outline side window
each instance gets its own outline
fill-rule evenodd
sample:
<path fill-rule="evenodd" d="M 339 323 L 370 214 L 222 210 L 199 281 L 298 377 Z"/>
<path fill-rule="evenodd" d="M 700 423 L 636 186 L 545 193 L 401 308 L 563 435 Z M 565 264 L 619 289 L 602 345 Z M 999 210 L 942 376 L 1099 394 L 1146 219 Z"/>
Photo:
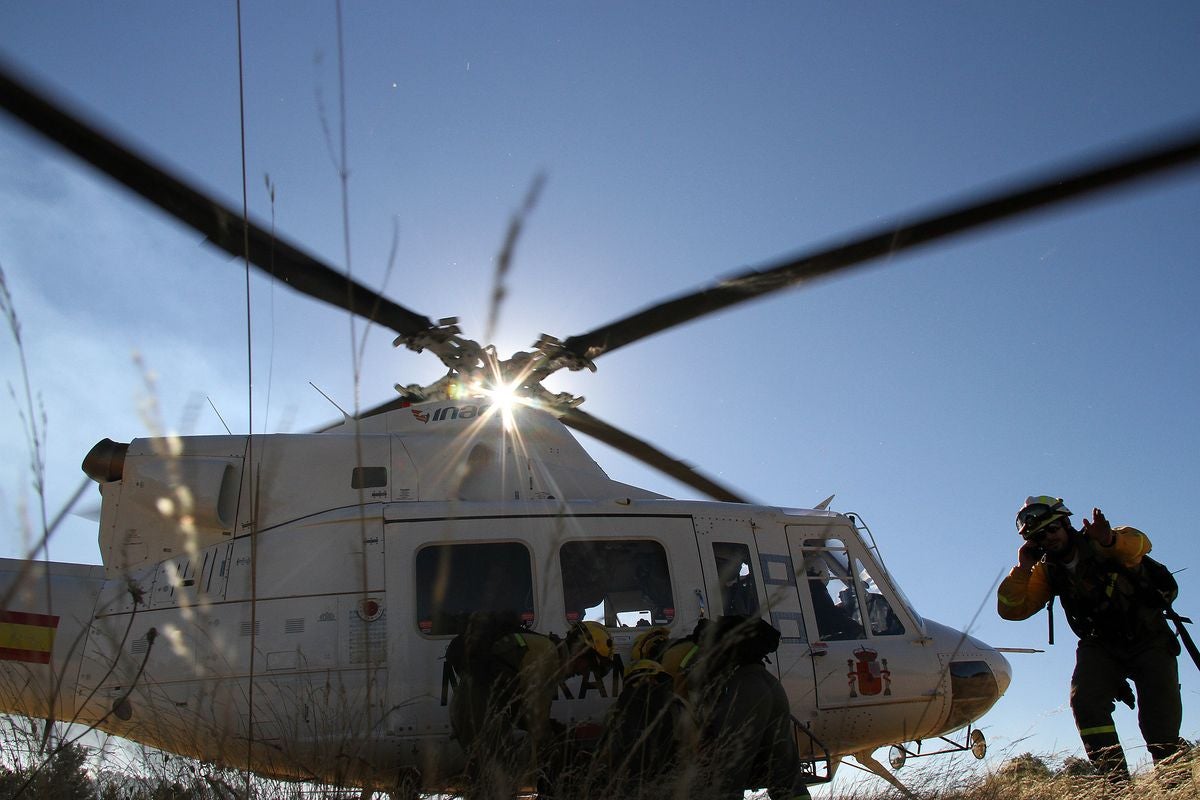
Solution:
<path fill-rule="evenodd" d="M 416 605 L 418 626 L 422 633 L 433 635 L 451 635 L 460 633 L 466 618 L 471 612 L 484 610 L 512 614 L 529 626 L 534 620 L 533 588 L 530 553 L 523 544 L 515 542 L 434 545 L 422 548 L 416 555 Z"/>
<path fill-rule="evenodd" d="M 758 591 L 753 571 L 750 551 L 748 545 L 737 543 L 713 542 L 713 552 L 721 588 L 722 615 L 759 616 Z"/>
<path fill-rule="evenodd" d="M 565 542 L 559 550 L 567 622 L 595 620 L 609 627 L 631 627 L 669 624 L 676 615 L 665 551 L 660 543 L 644 540 L 594 540 Z"/>
<path fill-rule="evenodd" d="M 859 612 L 853 574 L 846 549 L 842 541 L 837 539 L 805 539 L 803 545 L 805 579 L 812 600 L 820 639 L 828 641 L 851 640 L 866 638 Z"/>
<path fill-rule="evenodd" d="M 387 487 L 387 467 L 376 466 L 378 467 L 353 467 L 351 478 L 351 489 L 357 489 Z"/>

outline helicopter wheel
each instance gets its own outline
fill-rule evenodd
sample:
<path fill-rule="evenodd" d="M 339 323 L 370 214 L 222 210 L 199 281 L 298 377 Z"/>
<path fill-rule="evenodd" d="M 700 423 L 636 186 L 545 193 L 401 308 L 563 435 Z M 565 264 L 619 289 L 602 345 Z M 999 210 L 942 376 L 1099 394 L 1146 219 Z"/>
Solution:
<path fill-rule="evenodd" d="M 987 752 L 987 743 L 984 735 L 981 730 L 976 729 L 971 731 L 969 738 L 970 746 L 970 751 L 975 758 L 980 760 L 984 758 Z"/>

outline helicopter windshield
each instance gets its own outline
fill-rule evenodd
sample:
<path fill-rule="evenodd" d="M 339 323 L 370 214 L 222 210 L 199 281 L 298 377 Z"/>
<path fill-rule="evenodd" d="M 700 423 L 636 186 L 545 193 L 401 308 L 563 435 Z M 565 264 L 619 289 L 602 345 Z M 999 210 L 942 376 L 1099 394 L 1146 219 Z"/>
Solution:
<path fill-rule="evenodd" d="M 919 626 L 924 626 L 924 621 L 902 589 L 897 581 L 892 578 L 875 543 L 873 535 L 860 515 L 854 514 L 850 516 L 854 521 L 856 530 L 859 534 L 860 541 L 865 545 L 878 566 L 878 572 L 882 575 L 897 601 L 908 611 Z"/>

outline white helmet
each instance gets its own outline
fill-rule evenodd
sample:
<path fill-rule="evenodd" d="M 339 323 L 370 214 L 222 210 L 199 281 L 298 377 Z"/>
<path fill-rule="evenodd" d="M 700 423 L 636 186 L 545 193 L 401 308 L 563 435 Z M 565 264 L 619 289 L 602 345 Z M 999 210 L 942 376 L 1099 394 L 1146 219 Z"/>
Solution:
<path fill-rule="evenodd" d="M 1027 539 L 1039 530 L 1057 520 L 1070 517 L 1072 513 L 1063 503 L 1063 499 L 1045 495 L 1027 497 L 1024 504 L 1016 516 L 1016 526 L 1020 535 Z"/>

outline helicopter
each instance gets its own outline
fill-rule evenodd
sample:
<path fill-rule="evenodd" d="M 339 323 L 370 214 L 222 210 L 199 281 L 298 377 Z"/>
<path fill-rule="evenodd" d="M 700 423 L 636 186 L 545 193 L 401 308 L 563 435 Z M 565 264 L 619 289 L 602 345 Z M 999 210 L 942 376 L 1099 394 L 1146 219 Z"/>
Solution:
<path fill-rule="evenodd" d="M 6 109 L 203 233 L 212 244 L 271 268 L 294 288 L 395 330 L 399 346 L 435 354 L 449 373 L 431 386 L 400 386 L 398 399 L 319 433 L 102 441 L 85 458 L 85 472 L 101 487 L 101 566 L 3 564 L 5 710 L 37 717 L 75 720 L 168 750 L 287 778 L 392 785 L 401 774 L 425 791 L 452 786 L 462 758 L 450 736 L 444 706 L 453 686 L 440 661 L 459 613 L 504 602 L 540 631 L 581 619 L 603 620 L 626 653 L 642 620 L 680 632 L 735 606 L 733 587 L 785 635 L 773 666 L 789 694 L 804 755 L 833 769 L 848 754 L 868 764 L 878 746 L 941 737 L 973 723 L 1004 693 L 1012 674 L 1001 652 L 965 634 L 921 617 L 900 592 L 862 520 L 821 507 L 797 510 L 757 505 L 649 445 L 580 410 L 576 397 L 549 394 L 541 383 L 558 369 L 593 369 L 603 355 L 688 319 L 1003 217 L 1197 159 L 1196 136 L 1064 176 L 733 278 L 570 339 L 540 338 L 531 351 L 500 359 L 494 350 L 464 337 L 453 319 L 432 321 L 363 287 L 220 205 L 6 76 L 2 91 Z M 624 450 L 714 498 L 713 502 L 677 501 L 610 480 L 567 430 L 568 426 Z M 584 678 L 555 702 L 555 716 L 576 727 L 597 722 L 620 686 Z M 830 623 L 819 609 L 840 604 L 848 620 Z M 329 480 L 305 480 L 315 461 Z M 969 732 L 966 747 L 981 752 L 982 738 Z M 45 580 L 52 586 L 53 608 L 44 605 Z"/>

